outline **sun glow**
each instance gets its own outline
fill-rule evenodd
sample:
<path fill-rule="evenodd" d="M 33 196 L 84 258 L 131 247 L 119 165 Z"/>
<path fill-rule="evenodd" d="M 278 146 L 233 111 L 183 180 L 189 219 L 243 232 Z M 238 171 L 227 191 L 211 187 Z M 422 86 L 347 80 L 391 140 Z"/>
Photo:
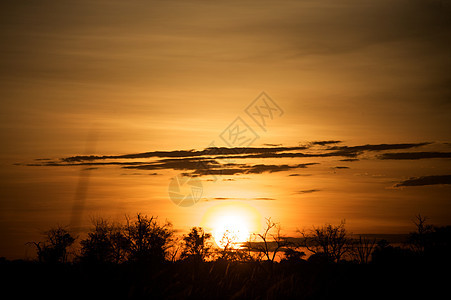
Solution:
<path fill-rule="evenodd" d="M 245 220 L 241 216 L 231 215 L 223 215 L 216 223 L 214 226 L 213 237 L 215 241 L 220 247 L 224 247 L 228 244 L 233 247 L 237 246 L 237 244 L 245 242 L 248 238 L 250 234 L 249 227 Z"/>
<path fill-rule="evenodd" d="M 240 246 L 240 244 L 246 242 L 252 233 L 259 232 L 261 225 L 261 217 L 257 210 L 253 207 L 244 203 L 233 201 L 234 202 L 215 205 L 209 209 L 204 216 L 203 225 L 211 230 L 213 238 L 217 246 L 222 247 L 226 246 L 236 248 Z"/>

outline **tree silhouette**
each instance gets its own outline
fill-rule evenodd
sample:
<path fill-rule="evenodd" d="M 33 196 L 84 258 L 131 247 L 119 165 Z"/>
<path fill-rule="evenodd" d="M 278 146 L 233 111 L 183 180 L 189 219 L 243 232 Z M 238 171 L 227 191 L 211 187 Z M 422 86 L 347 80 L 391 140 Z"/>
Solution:
<path fill-rule="evenodd" d="M 131 242 L 128 239 L 125 234 L 125 227 L 120 224 L 112 224 L 109 228 L 110 230 L 109 235 L 111 250 L 111 260 L 115 263 L 119 263 L 123 262 L 127 260 Z"/>
<path fill-rule="evenodd" d="M 249 242 L 244 243 L 238 242 L 238 236 L 232 231 L 226 230 L 218 244 L 219 248 L 216 251 L 217 256 L 218 260 L 238 261 L 245 262 L 253 260 L 252 253 L 252 249 L 249 249 L 247 246 Z"/>
<path fill-rule="evenodd" d="M 203 228 L 199 227 L 193 227 L 188 234 L 183 237 L 183 249 L 181 255 L 181 259 L 191 259 L 195 261 L 200 262 L 205 261 L 205 259 L 209 257 L 211 249 L 211 244 L 209 241 L 211 238 L 211 234 L 204 232 Z"/>
<path fill-rule="evenodd" d="M 174 262 L 179 258 L 181 258 L 181 256 L 180 252 L 182 251 L 183 247 L 182 237 L 178 236 L 174 236 L 171 240 L 171 245 L 172 246 L 168 247 L 166 254 L 166 259 L 169 261 Z"/>
<path fill-rule="evenodd" d="M 80 242 L 81 246 L 82 260 L 93 262 L 110 262 L 112 259 L 112 247 L 111 242 L 109 237 L 110 231 L 109 225 L 107 221 L 102 219 L 93 220 L 94 225 L 94 229 L 88 233 L 88 237 Z"/>
<path fill-rule="evenodd" d="M 313 253 L 316 254 L 320 254 L 330 261 L 339 262 L 346 253 L 350 251 L 350 247 L 351 241 L 344 226 L 346 222 L 342 221 L 336 226 L 329 224 L 319 227 L 315 227 L 308 233 L 302 231 L 301 233 L 303 237 L 303 246 Z"/>
<path fill-rule="evenodd" d="M 359 239 L 353 242 L 352 245 L 352 251 L 353 255 L 357 262 L 361 264 L 367 264 L 369 261 L 376 245 L 376 240 L 374 239 L 369 239 L 365 237 L 359 236 Z"/>
<path fill-rule="evenodd" d="M 418 214 L 414 223 L 417 231 L 409 233 L 407 243 L 412 251 L 418 256 L 429 261 L 447 261 L 451 260 L 449 253 L 451 249 L 451 226 L 434 226 L 426 223 L 427 218 Z"/>
<path fill-rule="evenodd" d="M 220 259 L 231 260 L 233 256 L 233 252 L 234 246 L 235 245 L 238 238 L 237 235 L 232 232 L 228 230 L 226 230 L 218 244 L 219 248 L 218 250 L 218 254 Z"/>
<path fill-rule="evenodd" d="M 416 231 L 409 234 L 408 239 L 408 243 L 410 246 L 412 251 L 420 255 L 424 253 L 426 248 L 427 248 L 429 243 L 428 238 L 433 231 L 433 226 L 426 224 L 427 217 L 425 217 L 420 214 L 416 215 L 416 220 L 413 221 L 416 227 Z"/>
<path fill-rule="evenodd" d="M 271 221 L 271 218 L 266 218 L 266 227 L 262 233 L 258 234 L 254 234 L 254 240 L 248 242 L 248 246 L 252 248 L 252 250 L 261 253 L 263 257 L 265 257 L 267 261 L 274 262 L 275 259 L 278 252 L 282 251 L 284 248 L 290 245 L 290 243 L 286 237 L 281 235 L 281 229 L 280 224 L 275 222 Z"/>
<path fill-rule="evenodd" d="M 61 226 L 59 226 L 50 229 L 44 233 L 46 240 L 43 242 L 31 242 L 36 248 L 39 262 L 54 263 L 64 263 L 67 261 L 68 253 L 68 248 L 74 243 L 75 239 L 69 232 L 67 229 Z"/>
<path fill-rule="evenodd" d="M 111 224 L 106 220 L 100 218 L 93 221 L 94 228 L 88 233 L 88 237 L 80 242 L 81 246 L 81 259 L 86 262 L 96 262 L 101 263 L 110 262 L 119 263 L 125 261 L 129 247 L 129 242 L 124 233 L 124 228 L 119 224 Z"/>
<path fill-rule="evenodd" d="M 167 221 L 161 226 L 157 221 L 157 217 L 153 216 L 149 218 L 140 214 L 137 214 L 137 219 L 132 223 L 128 217 L 125 229 L 125 235 L 129 243 L 129 258 L 131 261 L 142 262 L 161 262 L 165 260 L 168 253 L 168 249 L 172 246 L 173 232 L 171 223 Z"/>

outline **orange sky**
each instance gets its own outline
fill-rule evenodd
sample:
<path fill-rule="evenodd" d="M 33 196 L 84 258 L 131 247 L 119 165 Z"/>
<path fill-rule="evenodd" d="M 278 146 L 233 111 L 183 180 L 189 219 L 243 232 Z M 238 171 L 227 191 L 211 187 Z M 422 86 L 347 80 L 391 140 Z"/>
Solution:
<path fill-rule="evenodd" d="M 100 216 L 122 219 L 125 213 L 143 212 L 171 220 L 181 230 L 200 224 L 209 208 L 220 203 L 247 203 L 263 217 L 272 216 L 290 235 L 298 228 L 345 219 L 352 232 L 406 232 L 412 228 L 411 219 L 419 212 L 430 217 L 433 224 L 448 224 L 451 217 L 449 177 L 450 163 L 450 95 L 451 41 L 450 5 L 441 1 L 322 1 L 112 1 L 45 1 L 0 4 L 0 137 L 2 144 L 0 151 L 0 256 L 23 257 L 28 251 L 24 245 L 50 226 L 69 223 L 82 166 L 45 166 L 49 161 L 35 160 L 45 158 L 53 162 L 76 155 L 121 155 L 155 151 L 202 150 L 214 141 L 216 146 L 227 146 L 219 136 L 237 117 L 241 117 L 260 137 L 248 147 L 293 147 L 309 145 L 306 149 L 277 152 L 270 158 L 228 158 L 243 168 L 242 173 L 224 176 L 213 182 L 209 176 L 199 176 L 203 189 L 201 201 L 189 208 L 174 205 L 168 195 L 169 180 L 180 173 L 192 173 L 194 169 L 153 168 L 143 169 L 122 168 L 129 165 L 96 165 L 90 172 L 82 223 L 87 226 L 91 217 Z M 266 92 L 284 112 L 269 121 L 264 131 L 244 111 L 262 91 Z M 319 155 L 366 144 L 351 156 L 280 157 L 280 153 L 307 153 Z M 314 163 L 303 168 L 254 172 L 256 165 L 287 166 Z M 167 156 L 141 159 L 124 159 L 115 161 L 156 164 Z M 313 146 L 311 142 L 331 140 L 340 142 Z M 389 150 L 375 150 L 379 144 L 395 145 Z M 401 152 L 402 159 L 389 154 Z M 111 161 L 99 158 L 95 163 Z M 359 161 L 342 161 L 353 157 Z"/>

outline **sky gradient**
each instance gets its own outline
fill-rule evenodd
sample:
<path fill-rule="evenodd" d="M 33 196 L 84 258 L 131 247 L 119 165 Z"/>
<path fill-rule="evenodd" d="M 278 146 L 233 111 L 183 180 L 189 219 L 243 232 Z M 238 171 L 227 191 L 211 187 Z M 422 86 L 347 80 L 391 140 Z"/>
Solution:
<path fill-rule="evenodd" d="M 345 219 L 350 230 L 356 233 L 402 233 L 411 230 L 414 214 L 423 213 L 435 224 L 448 224 L 451 219 L 450 189 L 451 117 L 451 6 L 449 1 L 404 0 L 392 1 L 319 1 L 18 1 L 0 3 L 0 165 L 0 256 L 19 258 L 31 254 L 25 243 L 38 238 L 41 232 L 56 224 L 69 224 L 74 215 L 76 197 L 87 198 L 80 214 L 80 227 L 87 228 L 92 217 L 103 216 L 122 220 L 125 214 L 140 212 L 169 219 L 180 230 L 203 224 L 206 212 L 221 203 L 245 203 L 261 215 L 279 221 L 287 234 L 294 234 L 296 229 Z M 202 199 L 192 207 L 181 207 L 174 204 L 167 193 L 170 180 L 179 174 L 194 176 L 203 183 Z M 239 117 L 258 137 L 249 144 L 229 144 L 221 137 Z M 263 128 L 246 111 L 264 90 L 276 109 Z"/>

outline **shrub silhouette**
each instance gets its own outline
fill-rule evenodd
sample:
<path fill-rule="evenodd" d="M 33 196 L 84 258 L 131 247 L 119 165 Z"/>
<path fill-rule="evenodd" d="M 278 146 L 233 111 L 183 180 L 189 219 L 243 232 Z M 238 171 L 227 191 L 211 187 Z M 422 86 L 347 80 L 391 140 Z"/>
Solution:
<path fill-rule="evenodd" d="M 296 262 L 303 261 L 303 257 L 307 256 L 306 255 L 306 253 L 302 251 L 297 250 L 293 248 L 286 248 L 284 251 L 284 256 L 283 261 L 294 262 Z"/>
<path fill-rule="evenodd" d="M 390 245 L 390 243 L 383 239 L 378 242 L 372 254 L 372 263 L 378 264 L 389 265 L 410 264 L 414 262 L 415 254 L 412 250 L 395 246 Z"/>

